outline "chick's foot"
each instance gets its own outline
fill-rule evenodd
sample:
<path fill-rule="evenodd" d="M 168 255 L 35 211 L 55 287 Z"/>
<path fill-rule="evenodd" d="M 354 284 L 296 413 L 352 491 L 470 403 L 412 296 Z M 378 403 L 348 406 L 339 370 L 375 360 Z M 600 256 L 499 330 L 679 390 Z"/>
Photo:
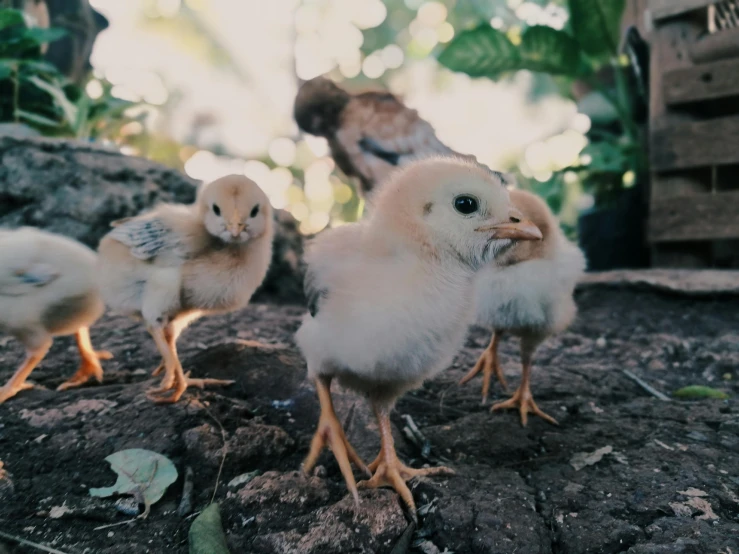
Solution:
<path fill-rule="evenodd" d="M 496 353 L 489 349 L 485 349 L 473 368 L 459 382 L 459 386 L 468 382 L 476 376 L 482 371 L 483 372 L 482 393 L 482 405 L 486 404 L 490 387 L 491 376 L 494 372 L 504 390 L 507 390 L 507 383 L 501 367 L 498 361 Z"/>
<path fill-rule="evenodd" d="M 528 412 L 540 417 L 546 421 L 554 425 L 559 425 L 555 419 L 544 412 L 538 407 L 534 400 L 529 387 L 521 385 L 510 399 L 493 405 L 490 412 L 505 409 L 518 409 L 520 414 L 521 422 L 522 426 L 526 426 L 528 419 Z"/>
<path fill-rule="evenodd" d="M 149 398 L 158 404 L 176 403 L 188 388 L 192 386 L 203 389 L 207 386 L 213 385 L 220 386 L 227 386 L 233 384 L 235 380 L 227 380 L 204 378 L 191 378 L 189 373 L 182 375 L 176 375 L 171 384 L 163 382 L 168 380 L 166 375 L 161 386 L 148 392 Z"/>
<path fill-rule="evenodd" d="M 107 351 L 95 351 L 84 357 L 80 366 L 76 373 L 66 381 L 57 387 L 56 391 L 61 391 L 78 387 L 82 385 L 93 377 L 98 383 L 102 383 L 103 379 L 103 370 L 98 360 L 105 360 L 112 359 L 113 355 Z"/>
<path fill-rule="evenodd" d="M 28 390 L 34 388 L 34 384 L 32 383 L 25 382 L 19 385 L 12 386 L 8 384 L 0 388 L 0 404 L 24 390 Z"/>
<path fill-rule="evenodd" d="M 430 468 L 414 469 L 403 464 L 397 457 L 393 451 L 390 455 L 381 454 L 369 467 L 373 474 L 372 479 L 358 482 L 358 488 L 362 489 L 388 487 L 392 487 L 401 497 L 408 507 L 412 517 L 416 519 L 416 508 L 412 493 L 405 482 L 417 477 L 454 475 L 454 471 L 450 468 L 442 466 Z"/>
<path fill-rule="evenodd" d="M 321 413 L 318 425 L 312 440 L 309 453 L 303 464 L 303 470 L 307 475 L 312 471 L 322 450 L 327 447 L 332 451 L 349 490 L 357 505 L 359 500 L 356 482 L 351 469 L 352 463 L 364 473 L 367 477 L 371 477 L 371 472 L 346 438 L 343 428 L 335 413 L 330 394 L 330 379 L 320 378 L 315 382 L 321 406 Z"/>

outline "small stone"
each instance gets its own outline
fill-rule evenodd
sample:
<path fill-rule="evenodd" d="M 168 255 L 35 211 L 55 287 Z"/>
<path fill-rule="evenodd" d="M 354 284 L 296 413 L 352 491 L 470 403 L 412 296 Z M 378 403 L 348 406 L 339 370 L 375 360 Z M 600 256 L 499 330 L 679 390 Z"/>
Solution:
<path fill-rule="evenodd" d="M 596 341 L 596 346 L 598 346 L 600 348 L 604 348 L 607 344 L 605 337 L 599 337 Z"/>
<path fill-rule="evenodd" d="M 648 365 L 648 369 L 654 371 L 658 371 L 665 370 L 666 368 L 666 364 L 660 360 L 658 359 L 653 359 Z"/>

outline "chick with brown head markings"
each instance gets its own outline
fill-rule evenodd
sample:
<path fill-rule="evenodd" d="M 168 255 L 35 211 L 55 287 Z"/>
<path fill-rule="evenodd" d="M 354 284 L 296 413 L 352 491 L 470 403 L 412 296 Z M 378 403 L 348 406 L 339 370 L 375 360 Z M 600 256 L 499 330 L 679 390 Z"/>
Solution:
<path fill-rule="evenodd" d="M 453 155 L 474 161 L 474 156 L 465 156 L 454 151 L 439 140 L 432 126 L 418 115 L 417 111 L 408 107 L 396 96 L 386 91 L 369 91 L 358 94 L 350 94 L 330 80 L 323 77 L 318 77 L 304 83 L 299 90 L 295 101 L 294 116 L 299 128 L 305 132 L 326 138 L 336 164 L 347 176 L 360 178 L 360 192 L 366 196 L 393 171 L 423 157 L 443 155 Z"/>
<path fill-rule="evenodd" d="M 159 388 L 150 393 L 157 402 L 177 402 L 188 386 L 227 385 L 233 381 L 191 378 L 183 370 L 176 351 L 176 341 L 187 325 L 203 315 L 234 311 L 245 306 L 266 275 L 271 258 L 273 232 L 272 209 L 267 197 L 257 184 L 244 176 L 230 175 L 203 186 L 194 205 L 164 204 L 147 213 L 115 223 L 114 229 L 103 238 L 99 246 L 101 286 L 106 301 L 112 309 L 143 319 L 162 356 L 163 363 L 155 374 L 164 369 L 165 373 Z"/>
<path fill-rule="evenodd" d="M 26 358 L 13 376 L 0 390 L 0 404 L 19 392 L 33 387 L 26 379 L 47 353 L 55 336 L 75 334 L 82 362 L 77 372 L 68 380 L 59 386 L 58 391 L 81 385 L 92 378 L 102 383 L 103 373 L 99 360 L 113 357 L 109 352 L 95 352 L 90 342 L 89 327 L 104 313 L 104 305 L 98 289 L 95 272 L 96 256 L 93 251 L 71 239 L 29 227 L 0 231 L 0 330 L 13 336 L 26 347 Z"/>
<path fill-rule="evenodd" d="M 522 424 L 527 425 L 528 413 L 533 413 L 556 425 L 556 420 L 541 410 L 534 400 L 530 388 L 530 383 L 533 355 L 537 347 L 549 336 L 565 329 L 575 317 L 576 307 L 573 298 L 574 287 L 585 269 L 585 259 L 579 248 L 566 239 L 556 219 L 544 201 L 531 193 L 519 190 L 510 190 L 510 198 L 514 206 L 540 229 L 543 237 L 542 241 L 517 243 L 479 274 L 476 281 L 476 304 L 479 324 L 493 328 L 491 342 L 474 367 L 459 383 L 466 383 L 478 374 L 483 372 L 482 403 L 486 403 L 493 371 L 505 389 L 506 383 L 498 358 L 497 349 L 502 336 L 507 333 L 521 338 L 522 381 L 511 399 L 493 406 L 492 410 L 511 408 L 518 409 Z"/>
<path fill-rule="evenodd" d="M 396 173 L 379 191 L 374 212 L 363 221 L 322 232 L 308 248 L 305 286 L 310 310 L 295 338 L 306 359 L 309 377 L 316 383 L 322 413 L 303 469 L 310 472 L 325 445 L 331 448 L 351 493 L 358 499 L 357 487 L 349 464 L 353 463 L 372 477 L 360 487 L 391 486 L 399 493 L 415 518 L 415 503 L 405 481 L 417 476 L 447 473 L 448 468 L 412 469 L 401 463 L 395 453 L 389 415 L 396 398 L 447 367 L 463 343 L 469 325 L 474 317 L 472 290 L 475 273 L 508 250 L 516 240 L 537 240 L 541 235 L 538 229 L 511 207 L 503 176 L 471 162 L 453 158 L 434 158 L 414 163 Z M 332 407 L 330 387 L 334 378 L 349 388 L 368 396 L 377 418 L 382 448 L 376 460 L 367 467 L 348 442 Z"/>

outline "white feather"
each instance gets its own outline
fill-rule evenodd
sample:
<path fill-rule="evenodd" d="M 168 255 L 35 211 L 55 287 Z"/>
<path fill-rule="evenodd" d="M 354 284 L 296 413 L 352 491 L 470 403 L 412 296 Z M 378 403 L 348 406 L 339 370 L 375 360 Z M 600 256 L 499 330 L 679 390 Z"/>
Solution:
<path fill-rule="evenodd" d="M 561 331 L 571 322 L 577 310 L 572 296 L 576 284 L 585 269 L 585 259 L 579 248 L 569 242 L 559 232 L 556 245 L 548 258 L 531 260 L 500 268 L 491 264 L 478 274 L 475 293 L 478 323 L 496 329 L 527 329 L 540 330 L 547 333 Z"/>

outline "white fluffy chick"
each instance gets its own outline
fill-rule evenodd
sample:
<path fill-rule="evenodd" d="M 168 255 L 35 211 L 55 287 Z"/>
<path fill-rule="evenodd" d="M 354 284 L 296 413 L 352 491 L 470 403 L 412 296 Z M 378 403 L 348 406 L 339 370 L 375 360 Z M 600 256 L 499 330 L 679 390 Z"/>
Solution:
<path fill-rule="evenodd" d="M 96 255 L 91 249 L 71 239 L 30 227 L 23 227 L 18 230 L 0 230 L 0 331 L 12 335 L 23 344 L 27 352 L 26 359 L 12 377 L 0 390 L 0 404 L 21 391 L 34 387 L 25 380 L 45 356 L 51 346 L 53 337 L 75 334 L 82 362 L 77 372 L 56 390 L 62 390 L 78 386 L 93 378 L 102 383 L 103 373 L 99 360 L 113 357 L 109 352 L 97 352 L 91 347 L 89 328 L 104 312 L 104 304 L 98 290 L 95 273 Z"/>
<path fill-rule="evenodd" d="M 493 370 L 505 389 L 506 383 L 498 358 L 497 351 L 500 339 L 506 332 L 521 338 L 522 382 L 511 399 L 494 405 L 491 409 L 519 408 L 522 425 L 527 425 L 527 414 L 531 412 L 556 425 L 556 420 L 539 409 L 530 391 L 530 379 L 533 355 L 538 345 L 551 335 L 565 329 L 576 316 L 576 306 L 573 297 L 574 287 L 586 268 L 584 254 L 564 236 L 555 217 L 544 201 L 531 193 L 513 189 L 510 193 L 511 202 L 542 231 L 543 240 L 539 242 L 518 243 L 478 274 L 476 282 L 476 300 L 478 323 L 493 328 L 492 340 L 474 367 L 459 383 L 464 383 L 483 371 L 482 402 L 486 402 Z"/>
<path fill-rule="evenodd" d="M 201 187 L 196 201 L 193 205 L 164 204 L 147 213 L 114 223 L 115 228 L 102 239 L 99 247 L 101 286 L 105 300 L 113 310 L 143 319 L 162 356 L 165 373 L 160 387 L 150 393 L 157 402 L 177 402 L 188 386 L 227 385 L 233 381 L 209 379 L 193 379 L 184 373 L 176 351 L 176 340 L 186 326 L 202 315 L 229 312 L 245 306 L 266 275 L 271 258 L 273 234 L 272 208 L 267 197 L 257 184 L 244 176 L 229 175 Z"/>
<path fill-rule="evenodd" d="M 365 487 L 392 486 L 416 516 L 413 497 L 405 482 L 415 476 L 440 474 L 451 471 L 446 468 L 412 469 L 398 461 L 393 442 L 389 413 L 397 397 L 448 367 L 463 341 L 474 314 L 472 281 L 476 272 L 513 245 L 515 239 L 540 239 L 539 230 L 511 207 L 503 176 L 472 162 L 454 158 L 431 158 L 400 169 L 380 188 L 374 213 L 364 221 L 336 228 L 319 235 L 307 250 L 306 292 L 310 310 L 297 333 L 296 340 L 307 362 L 309 376 L 315 382 L 321 406 L 321 417 L 303 470 L 310 472 L 324 446 L 331 447 L 350 491 L 358 502 L 357 488 L 351 470 L 350 461 L 373 477 L 359 485 Z M 376 460 L 366 467 L 349 443 L 332 407 L 330 385 L 335 376 L 343 386 L 368 395 L 378 422 L 382 449 Z"/>

